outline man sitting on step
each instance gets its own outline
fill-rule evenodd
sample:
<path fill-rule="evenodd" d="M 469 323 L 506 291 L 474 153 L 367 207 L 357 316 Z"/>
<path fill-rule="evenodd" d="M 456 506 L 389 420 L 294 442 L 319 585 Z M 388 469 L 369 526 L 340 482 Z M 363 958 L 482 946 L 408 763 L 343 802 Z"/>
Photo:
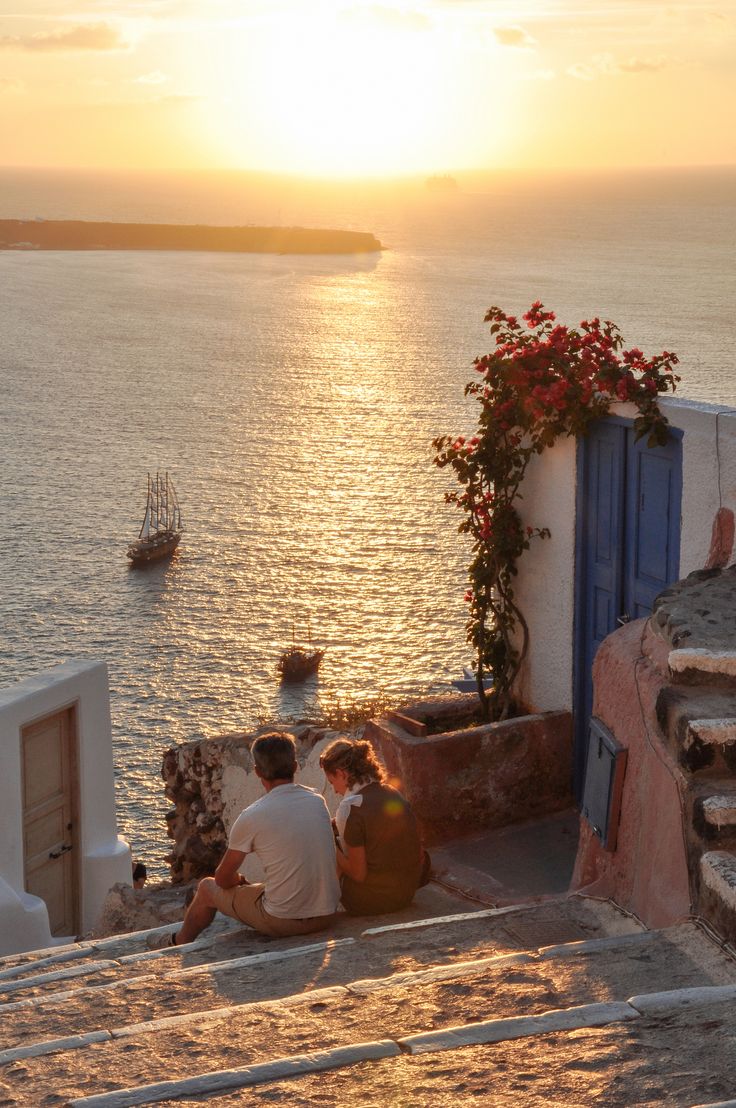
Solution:
<path fill-rule="evenodd" d="M 273 731 L 256 739 L 251 749 L 255 771 L 264 786 L 265 795 L 247 807 L 236 820 L 229 835 L 229 845 L 213 876 L 201 880 L 179 931 L 154 938 L 155 948 L 190 943 L 213 921 L 217 910 L 267 935 L 279 937 L 306 934 L 324 929 L 333 922 L 340 896 L 335 866 L 335 850 L 332 826 L 324 798 L 313 790 L 293 783 L 297 765 L 295 744 L 290 735 Z M 239 871 L 248 853 L 258 856 L 266 876 L 263 884 L 248 883 Z"/>

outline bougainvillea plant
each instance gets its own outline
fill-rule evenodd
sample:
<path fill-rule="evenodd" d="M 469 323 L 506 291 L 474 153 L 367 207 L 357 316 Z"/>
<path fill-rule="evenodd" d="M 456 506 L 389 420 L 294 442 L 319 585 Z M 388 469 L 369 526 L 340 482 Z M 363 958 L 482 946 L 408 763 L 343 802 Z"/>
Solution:
<path fill-rule="evenodd" d="M 512 686 L 529 646 L 528 624 L 515 602 L 513 585 L 519 559 L 534 539 L 550 537 L 549 528 L 525 524 L 519 513 L 520 489 L 530 460 L 564 436 L 583 436 L 592 422 L 605 416 L 614 402 L 631 401 L 639 411 L 633 425 L 637 439 L 646 436 L 649 447 L 667 442 L 668 422 L 658 406 L 658 394 L 674 390 L 680 378 L 675 374 L 676 355 L 666 351 L 649 359 L 638 349 L 622 350 L 623 341 L 615 324 L 597 318 L 580 323 L 579 330 L 555 323 L 555 314 L 536 301 L 521 321 L 493 306 L 484 317 L 495 340 L 495 350 L 473 362 L 477 376 L 466 386 L 465 394 L 476 397 L 480 406 L 477 429 L 472 437 L 444 435 L 434 440 L 435 465 L 451 468 L 461 488 L 444 495 L 464 513 L 458 530 L 472 537 L 472 556 L 469 566 L 467 640 L 474 648 L 478 691 L 486 718 L 505 719 L 512 706 Z M 487 673 L 493 676 L 492 692 L 486 694 L 483 679 Z"/>

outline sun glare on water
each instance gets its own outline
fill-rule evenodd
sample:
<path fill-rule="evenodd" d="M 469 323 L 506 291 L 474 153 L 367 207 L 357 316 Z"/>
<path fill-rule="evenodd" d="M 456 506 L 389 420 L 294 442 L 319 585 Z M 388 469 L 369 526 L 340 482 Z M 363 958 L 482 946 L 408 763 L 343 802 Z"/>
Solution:
<path fill-rule="evenodd" d="M 252 165 L 255 150 L 267 168 L 324 176 L 373 175 L 420 172 L 436 163 L 436 127 L 444 112 L 441 94 L 442 72 L 438 40 L 432 33 L 419 33 L 416 27 L 385 23 L 369 13 L 348 18 L 335 13 L 305 12 L 303 6 L 260 29 L 260 50 L 249 42 L 249 65 L 237 64 L 233 54 L 233 67 L 219 74 L 223 103 L 221 134 L 231 157 Z"/>

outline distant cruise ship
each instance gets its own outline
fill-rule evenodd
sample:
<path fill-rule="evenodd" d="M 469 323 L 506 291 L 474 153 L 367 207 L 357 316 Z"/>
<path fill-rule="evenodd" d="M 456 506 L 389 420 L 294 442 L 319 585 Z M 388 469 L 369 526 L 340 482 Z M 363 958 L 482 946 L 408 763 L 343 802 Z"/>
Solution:
<path fill-rule="evenodd" d="M 449 175 L 435 175 L 427 178 L 425 182 L 427 188 L 432 191 L 439 192 L 453 192 L 459 190 L 459 185 L 455 178 Z"/>

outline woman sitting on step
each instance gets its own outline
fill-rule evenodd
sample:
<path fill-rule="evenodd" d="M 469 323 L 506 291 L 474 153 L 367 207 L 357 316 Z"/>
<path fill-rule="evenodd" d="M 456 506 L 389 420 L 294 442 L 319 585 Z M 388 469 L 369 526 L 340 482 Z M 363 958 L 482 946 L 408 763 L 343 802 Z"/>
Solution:
<path fill-rule="evenodd" d="M 320 755 L 320 764 L 335 792 L 343 798 L 337 810 L 334 823 L 337 837 L 337 865 L 341 883 L 341 902 L 350 915 L 369 915 L 397 911 L 410 903 L 417 889 L 429 880 L 429 857 L 421 845 L 415 818 L 407 801 L 399 792 L 385 783 L 384 774 L 369 743 L 338 739 L 329 745 Z"/>

